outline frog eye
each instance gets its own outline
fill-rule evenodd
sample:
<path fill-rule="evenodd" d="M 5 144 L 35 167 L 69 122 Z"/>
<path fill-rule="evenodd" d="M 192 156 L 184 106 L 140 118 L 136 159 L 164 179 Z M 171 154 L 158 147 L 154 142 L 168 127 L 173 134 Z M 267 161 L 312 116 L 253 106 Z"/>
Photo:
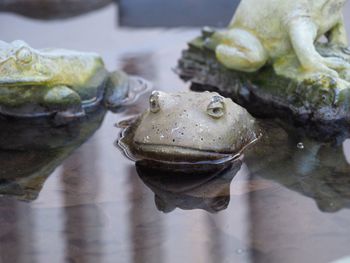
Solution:
<path fill-rule="evenodd" d="M 25 64 L 30 63 L 32 60 L 32 53 L 29 48 L 24 47 L 22 48 L 16 52 L 16 56 L 19 61 Z"/>
<path fill-rule="evenodd" d="M 224 99 L 220 96 L 214 96 L 211 101 L 207 108 L 207 114 L 213 118 L 218 119 L 225 115 L 225 108 Z"/>
<path fill-rule="evenodd" d="M 150 110 L 152 113 L 156 113 L 159 112 L 160 108 L 159 99 L 159 92 L 155 91 L 153 91 L 149 99 L 150 109 Z"/>

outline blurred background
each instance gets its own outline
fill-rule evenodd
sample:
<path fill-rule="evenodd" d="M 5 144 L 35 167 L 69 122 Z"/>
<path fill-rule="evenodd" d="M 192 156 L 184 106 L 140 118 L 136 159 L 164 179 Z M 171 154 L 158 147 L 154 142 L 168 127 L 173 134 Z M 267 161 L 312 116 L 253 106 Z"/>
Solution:
<path fill-rule="evenodd" d="M 207 0 L 183 0 L 173 1 L 151 0 L 148 1 L 140 0 L 62 0 L 2 0 L 0 3 L 0 11 L 13 12 L 34 18 L 43 19 L 61 19 L 83 14 L 106 6 L 114 2 L 119 8 L 119 17 L 118 21 L 121 26 L 143 27 L 158 27 L 181 26 L 202 26 L 203 24 L 219 26 L 224 26 L 228 23 L 234 9 L 238 4 L 239 0 L 219 0 L 215 1 Z"/>
<path fill-rule="evenodd" d="M 350 214 L 348 207 L 332 213 L 324 213 L 311 195 L 306 196 L 285 186 L 277 180 L 266 179 L 259 172 L 253 173 L 249 165 L 243 163 L 238 172 L 229 176 L 211 191 L 209 186 L 203 190 L 189 194 L 191 198 L 180 197 L 174 201 L 172 197 L 162 196 L 162 203 L 152 190 L 140 178 L 133 162 L 127 159 L 114 145 L 120 131 L 114 125 L 122 119 L 139 112 L 147 106 L 147 97 L 141 99 L 136 107 L 119 114 L 108 113 L 100 129 L 85 143 L 64 160 L 47 178 L 35 201 L 25 202 L 7 197 L 0 197 L 0 263 L 17 262 L 33 263 L 124 262 L 199 262 L 208 263 L 248 262 L 278 263 L 311 262 L 326 263 L 349 255 L 350 231 L 348 225 Z M 98 52 L 109 70 L 122 69 L 130 74 L 143 76 L 154 83 L 154 88 L 166 91 L 187 90 L 189 85 L 182 82 L 173 71 L 186 43 L 198 35 L 201 27 L 206 25 L 222 27 L 228 24 L 238 3 L 232 0 L 131 0 L 0 0 L 0 38 L 7 43 L 20 38 L 36 49 L 51 47 Z M 277 176 L 286 176 L 288 181 L 298 167 L 303 165 L 303 158 L 298 159 L 287 169 L 283 162 Z M 350 144 L 348 140 L 336 153 L 350 161 Z M 207 206 L 222 207 L 222 211 L 214 213 L 198 208 Z M 350 2 L 344 10 L 348 28 L 350 32 Z M 327 195 L 328 183 L 317 185 L 322 196 Z M 226 197 L 226 206 L 219 205 L 215 196 Z M 297 148 L 293 145 L 282 152 L 288 154 Z M 268 175 L 276 173 L 274 168 L 263 171 Z M 320 175 L 331 174 L 328 170 L 320 169 Z M 332 206 L 326 197 L 325 207 Z M 160 210 L 166 206 L 168 214 Z M 314 187 L 307 184 L 310 193 Z M 278 157 L 280 148 L 275 146 Z M 349 203 L 338 205 L 342 208 Z"/>

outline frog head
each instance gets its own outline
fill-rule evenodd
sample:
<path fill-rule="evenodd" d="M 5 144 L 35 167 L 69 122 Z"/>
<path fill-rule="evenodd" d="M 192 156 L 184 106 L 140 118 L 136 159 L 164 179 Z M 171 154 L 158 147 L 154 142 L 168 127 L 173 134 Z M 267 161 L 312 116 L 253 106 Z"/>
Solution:
<path fill-rule="evenodd" d="M 259 133 L 254 120 L 245 109 L 234 103 L 231 99 L 225 98 L 216 93 L 206 92 L 202 93 L 190 92 L 167 93 L 158 91 L 154 91 L 150 97 L 149 102 L 149 109 L 141 116 L 132 129 L 133 143 L 136 152 L 141 153 L 149 158 L 160 160 L 164 159 L 172 161 L 193 161 L 220 160 L 240 154 L 245 147 L 257 139 Z"/>
<path fill-rule="evenodd" d="M 81 86 L 85 85 L 92 76 L 99 70 L 104 68 L 102 60 L 97 54 L 91 53 L 85 53 L 59 49 L 52 49 L 38 50 L 31 48 L 26 42 L 19 40 L 8 43 L 0 41 L 0 86 L 38 86 L 43 85 L 48 86 L 65 85 L 71 87 Z"/>

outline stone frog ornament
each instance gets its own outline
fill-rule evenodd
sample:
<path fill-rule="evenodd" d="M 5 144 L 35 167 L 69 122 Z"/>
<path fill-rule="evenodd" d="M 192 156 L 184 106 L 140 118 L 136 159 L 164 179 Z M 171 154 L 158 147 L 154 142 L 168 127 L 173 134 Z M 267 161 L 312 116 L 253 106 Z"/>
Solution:
<path fill-rule="evenodd" d="M 341 47 L 349 54 L 349 50 L 345 49 L 348 45 L 342 12 L 346 0 L 295 0 L 291 1 L 265 0 L 242 0 L 231 22 L 227 31 L 217 34 L 216 38 L 219 38 L 219 43 L 216 48 L 217 59 L 228 68 L 240 71 L 251 72 L 257 71 L 267 63 L 272 63 L 277 74 L 300 80 L 322 74 L 336 78 L 340 81 L 349 80 L 348 73 L 350 69 L 350 64 L 339 56 L 321 56 L 314 44 L 323 36 L 326 36 L 329 45 Z"/>
<path fill-rule="evenodd" d="M 194 163 L 210 161 L 224 161 L 231 160 L 240 155 L 245 148 L 259 138 L 260 131 L 253 117 L 243 108 L 236 104 L 230 99 L 225 98 L 216 93 L 205 92 L 201 93 L 191 92 L 166 93 L 154 90 L 149 100 L 149 108 L 139 117 L 135 120 L 124 122 L 118 126 L 125 128 L 119 141 L 119 145 L 131 159 L 142 160 L 144 159 L 169 162 L 183 162 Z"/>
<path fill-rule="evenodd" d="M 131 101 L 145 88 L 145 82 L 140 79 L 128 76 L 122 72 L 117 71 L 111 73 L 107 71 L 101 57 L 94 53 L 88 53 L 59 49 L 51 49 L 35 50 L 23 41 L 18 40 L 11 43 L 0 41 L 0 115 L 28 118 L 33 117 L 43 117 L 52 116 L 56 119 L 67 121 L 81 117 L 98 106 L 103 104 L 109 108 L 114 109 Z"/>
<path fill-rule="evenodd" d="M 228 30 L 218 31 L 208 28 L 204 28 L 201 35 L 189 42 L 188 48 L 184 50 L 178 63 L 177 72 L 183 80 L 192 82 L 191 89 L 195 91 L 215 91 L 226 97 L 230 97 L 235 102 L 247 109 L 254 117 L 273 118 L 280 118 L 306 130 L 309 136 L 318 140 L 332 140 L 341 134 L 345 137 L 349 137 L 350 115 L 350 50 L 347 46 L 347 38 L 341 11 L 345 1 L 305 0 L 288 1 L 266 0 L 242 0 L 233 18 Z"/>

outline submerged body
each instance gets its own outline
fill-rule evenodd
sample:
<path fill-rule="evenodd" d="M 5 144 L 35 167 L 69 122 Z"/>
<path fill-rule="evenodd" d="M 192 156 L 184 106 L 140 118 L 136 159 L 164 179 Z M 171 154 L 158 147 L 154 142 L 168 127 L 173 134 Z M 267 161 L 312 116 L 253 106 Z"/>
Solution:
<path fill-rule="evenodd" d="M 276 73 L 290 77 L 303 79 L 311 75 L 323 73 L 335 77 L 339 77 L 339 71 L 350 70 L 350 65 L 342 59 L 331 57 L 322 57 L 316 50 L 314 43 L 324 35 L 327 37 L 329 44 L 346 47 L 348 43 L 343 19 L 342 10 L 346 0 L 316 0 L 312 1 L 304 0 L 287 1 L 273 0 L 242 0 L 226 32 L 222 33 L 220 43 L 216 49 L 216 54 L 219 61 L 229 68 L 241 71 L 252 72 L 256 71 L 267 63 L 274 64 Z M 294 63 L 297 57 L 297 65 Z"/>
<path fill-rule="evenodd" d="M 150 108 L 144 113 L 124 132 L 124 136 L 120 141 L 123 148 L 127 148 L 132 155 L 145 159 L 188 162 L 197 161 L 218 160 L 235 157 L 240 154 L 245 147 L 255 141 L 259 137 L 259 132 L 254 119 L 249 114 L 246 110 L 234 103 L 229 99 L 221 97 L 219 94 L 206 92 L 202 93 L 190 92 L 182 92 L 170 94 L 157 91 L 152 93 L 150 100 Z"/>
<path fill-rule="evenodd" d="M 0 41 L 0 114 L 18 117 L 36 117 L 52 115 L 59 115 L 66 119 L 79 117 L 85 115 L 85 110 L 98 105 L 103 101 L 110 106 L 119 106 L 129 93 L 128 77 L 123 73 L 119 72 L 109 73 L 105 68 L 101 57 L 97 54 L 58 49 L 35 50 L 23 41 L 18 40 L 10 43 Z"/>

